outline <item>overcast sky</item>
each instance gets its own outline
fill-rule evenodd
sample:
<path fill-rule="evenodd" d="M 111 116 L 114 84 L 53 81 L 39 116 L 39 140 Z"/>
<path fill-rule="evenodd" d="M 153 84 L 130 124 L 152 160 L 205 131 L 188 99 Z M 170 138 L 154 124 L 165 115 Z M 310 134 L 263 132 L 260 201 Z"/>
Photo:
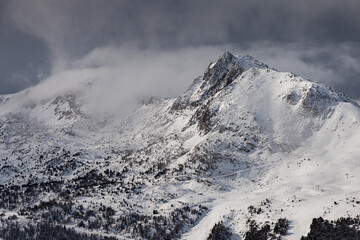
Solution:
<path fill-rule="evenodd" d="M 137 73 L 144 70 L 142 76 L 157 89 L 157 85 L 162 87 L 161 91 L 154 93 L 172 96 L 181 93 L 197 75 L 202 74 L 208 64 L 226 50 L 230 50 L 233 54 L 249 54 L 281 71 L 291 71 L 316 81 L 322 82 L 344 92 L 355 99 L 360 99 L 360 0 L 304 0 L 300 1 L 284 0 L 252 0 L 246 1 L 224 0 L 184 0 L 180 1 L 164 0 L 145 1 L 119 0 L 0 0 L 0 94 L 13 93 L 34 85 L 58 73 L 81 67 L 92 68 L 116 64 L 117 68 L 128 70 L 124 77 L 118 71 L 119 81 L 126 81 L 125 86 L 130 88 Z M 175 73 L 179 77 L 172 77 Z"/>

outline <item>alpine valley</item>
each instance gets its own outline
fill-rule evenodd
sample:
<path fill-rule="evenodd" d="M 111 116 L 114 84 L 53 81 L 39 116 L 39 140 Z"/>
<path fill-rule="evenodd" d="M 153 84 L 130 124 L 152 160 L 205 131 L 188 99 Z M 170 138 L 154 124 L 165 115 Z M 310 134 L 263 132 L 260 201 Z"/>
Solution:
<path fill-rule="evenodd" d="M 235 56 L 226 51 L 204 71 L 180 97 L 172 99 L 154 97 L 135 103 L 120 115 L 113 112 L 95 113 L 87 100 L 97 82 L 76 82 L 71 88 L 47 92 L 42 91 L 45 82 L 16 94 L 0 96 L 0 238 L 5 239 L 252 239 L 348 239 L 360 239 L 360 106 L 345 95 L 326 86 L 287 72 L 280 72 L 249 56 Z"/>

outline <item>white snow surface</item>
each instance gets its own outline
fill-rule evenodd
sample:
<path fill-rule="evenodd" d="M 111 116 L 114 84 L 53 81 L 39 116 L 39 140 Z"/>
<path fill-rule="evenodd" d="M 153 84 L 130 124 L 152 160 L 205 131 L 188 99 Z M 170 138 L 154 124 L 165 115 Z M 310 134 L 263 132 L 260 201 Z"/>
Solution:
<path fill-rule="evenodd" d="M 149 214 L 154 208 L 165 213 L 171 209 L 171 205 L 180 206 L 184 203 L 201 204 L 210 210 L 190 228 L 182 233 L 182 239 L 206 239 L 215 223 L 222 221 L 233 231 L 232 239 L 242 239 L 248 227 L 245 220 L 253 217 L 258 223 L 273 222 L 280 218 L 288 218 L 291 226 L 284 239 L 298 239 L 308 233 L 312 219 L 320 216 L 327 219 L 360 215 L 360 205 L 353 204 L 352 199 L 360 200 L 360 107 L 346 96 L 323 85 L 286 72 L 279 72 L 249 56 L 234 57 L 228 52 L 209 65 L 208 71 L 216 71 L 218 82 L 211 85 L 205 80 L 205 74 L 195 79 L 194 83 L 183 95 L 176 99 L 155 98 L 144 104 L 133 104 L 131 113 L 119 115 L 114 112 L 95 116 L 87 112 L 86 99 L 87 84 L 77 84 L 74 90 L 62 89 L 58 92 L 54 90 L 32 104 L 23 104 L 24 95 L 40 94 L 45 83 L 23 93 L 0 97 L 0 184 L 5 185 L 22 185 L 30 179 L 30 174 L 36 175 L 39 182 L 51 179 L 72 179 L 84 173 L 86 169 L 115 170 L 129 168 L 133 178 L 143 182 L 143 194 L 135 196 L 130 200 L 143 206 L 142 211 Z M 80 151 L 84 153 L 77 159 L 79 167 L 66 172 L 61 176 L 48 176 L 44 170 L 49 163 L 39 160 L 39 153 L 51 151 L 57 147 L 64 148 L 74 153 Z M 140 173 L 162 162 L 169 170 L 159 178 L 144 182 Z M 110 203 L 118 212 L 123 210 L 115 204 L 123 198 L 108 193 L 105 198 L 93 198 L 88 201 Z M 230 82 L 222 83 L 222 77 L 237 66 L 242 70 Z M 262 214 L 252 214 L 247 210 L 250 205 L 263 208 Z M 184 172 L 172 172 L 181 165 L 185 166 Z M 130 161 L 125 161 L 125 151 L 130 151 Z M 223 59 L 232 60 L 217 69 Z M 163 197 L 167 202 L 149 200 Z M 270 203 L 265 207 L 260 204 L 267 199 Z M 84 203 L 86 197 L 75 200 Z"/>

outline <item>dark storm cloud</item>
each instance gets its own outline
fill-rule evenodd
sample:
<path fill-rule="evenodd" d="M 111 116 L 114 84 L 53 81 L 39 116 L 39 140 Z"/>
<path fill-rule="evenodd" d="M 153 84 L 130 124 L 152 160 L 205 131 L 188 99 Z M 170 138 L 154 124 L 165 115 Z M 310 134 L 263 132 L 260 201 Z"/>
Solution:
<path fill-rule="evenodd" d="M 30 86 L 34 83 L 38 82 L 49 67 L 49 63 L 47 61 L 47 47 L 42 41 L 36 38 L 32 37 L 16 28 L 11 21 L 9 14 L 10 13 L 6 11 L 8 6 L 6 1 L 2 1 L 0 4 L 0 51 L 1 55 L 0 60 L 0 94 L 11 93 Z"/>
<path fill-rule="evenodd" d="M 263 0 L 241 1 L 226 0 L 218 1 L 211 0 L 193 1 L 187 0 L 179 1 L 159 0 L 151 1 L 109 0 L 105 1 L 93 0 L 65 0 L 61 1 L 49 0 L 34 0 L 32 1 L 13 1 L 11 8 L 15 22 L 49 41 L 80 53 L 85 52 L 100 44 L 116 44 L 133 41 L 143 46 L 163 47 L 177 47 L 213 44 L 236 43 L 251 41 L 295 42 L 302 41 L 315 43 L 353 41 L 359 41 L 360 35 L 360 16 L 358 12 L 360 8 L 359 0 L 321 0 L 315 1 Z"/>
<path fill-rule="evenodd" d="M 26 54 L 26 58 L 42 59 L 51 60 L 53 72 L 66 69 L 71 61 L 82 57 L 97 48 L 111 46 L 120 48 L 153 49 L 159 52 L 192 48 L 195 55 L 196 47 L 208 46 L 223 50 L 224 46 L 230 46 L 235 53 L 256 52 L 260 60 L 272 59 L 268 57 L 275 54 L 277 60 L 281 58 L 280 52 L 294 63 L 293 69 L 279 69 L 309 74 L 316 71 L 308 70 L 314 68 L 319 70 L 320 75 L 306 77 L 315 78 L 337 87 L 354 97 L 360 98 L 360 93 L 353 89 L 360 85 L 359 64 L 360 54 L 359 50 L 360 32 L 360 0 L 320 0 L 316 1 L 262 0 L 243 1 L 225 0 L 220 1 L 210 0 L 186 0 L 180 1 L 158 0 L 153 1 L 113 0 L 102 1 L 98 0 L 32 0 L 30 1 L 11 1 L 5 10 L 8 23 L 0 31 L 17 28 L 22 31 L 21 36 L 10 34 L 23 42 L 44 42 L 47 46 L 27 47 L 37 50 Z M 279 61 L 274 61 L 273 67 L 278 68 Z M 19 53 L 17 58 L 22 58 L 24 54 Z M 295 54 L 286 54 L 285 49 Z M 298 69 L 295 63 L 304 67 Z M 50 49 L 50 53 L 46 53 L 46 48 Z M 207 63 L 212 59 L 204 59 Z M 344 64 L 351 62 L 351 66 Z"/>

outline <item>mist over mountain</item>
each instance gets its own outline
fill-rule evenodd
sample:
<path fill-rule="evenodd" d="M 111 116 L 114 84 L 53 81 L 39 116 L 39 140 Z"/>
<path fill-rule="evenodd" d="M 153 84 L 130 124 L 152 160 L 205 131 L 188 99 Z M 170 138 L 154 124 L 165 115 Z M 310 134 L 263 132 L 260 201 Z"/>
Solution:
<path fill-rule="evenodd" d="M 223 1 L 192 1 L 170 2 L 162 0 L 132 2 L 134 1 L 62 0 L 35 0 L 21 1 L 1 0 L 0 5 L 0 50 L 4 56 L 0 61 L 0 94 L 14 93 L 35 85 L 62 72 L 73 70 L 75 63 L 95 53 L 108 52 L 108 59 L 121 59 L 121 67 L 127 69 L 131 76 L 117 81 L 133 86 L 132 79 L 136 79 L 137 67 L 134 63 L 134 59 L 141 61 L 145 51 L 149 58 L 145 62 L 149 69 L 146 82 L 151 85 L 161 82 L 160 86 L 166 85 L 165 95 L 178 96 L 191 83 L 187 81 L 204 69 L 210 59 L 227 50 L 240 53 L 246 53 L 264 61 L 270 66 L 282 71 L 295 72 L 312 80 L 322 82 L 341 91 L 355 99 L 359 99 L 360 76 L 359 67 L 360 51 L 359 38 L 360 34 L 358 9 L 360 3 L 355 0 L 319 0 L 315 2 L 307 0 L 301 2 L 281 0 L 268 1 L 262 0 L 237 2 L 229 0 Z M 169 74 L 160 75 L 158 61 L 164 61 L 172 66 L 163 66 Z M 184 73 L 183 81 L 169 79 L 169 75 L 177 76 Z M 182 70 L 174 67 L 183 65 Z M 112 63 L 108 63 L 107 67 L 112 68 Z M 96 64 L 88 68 L 96 68 Z M 62 84 L 60 79 L 58 85 Z"/>

